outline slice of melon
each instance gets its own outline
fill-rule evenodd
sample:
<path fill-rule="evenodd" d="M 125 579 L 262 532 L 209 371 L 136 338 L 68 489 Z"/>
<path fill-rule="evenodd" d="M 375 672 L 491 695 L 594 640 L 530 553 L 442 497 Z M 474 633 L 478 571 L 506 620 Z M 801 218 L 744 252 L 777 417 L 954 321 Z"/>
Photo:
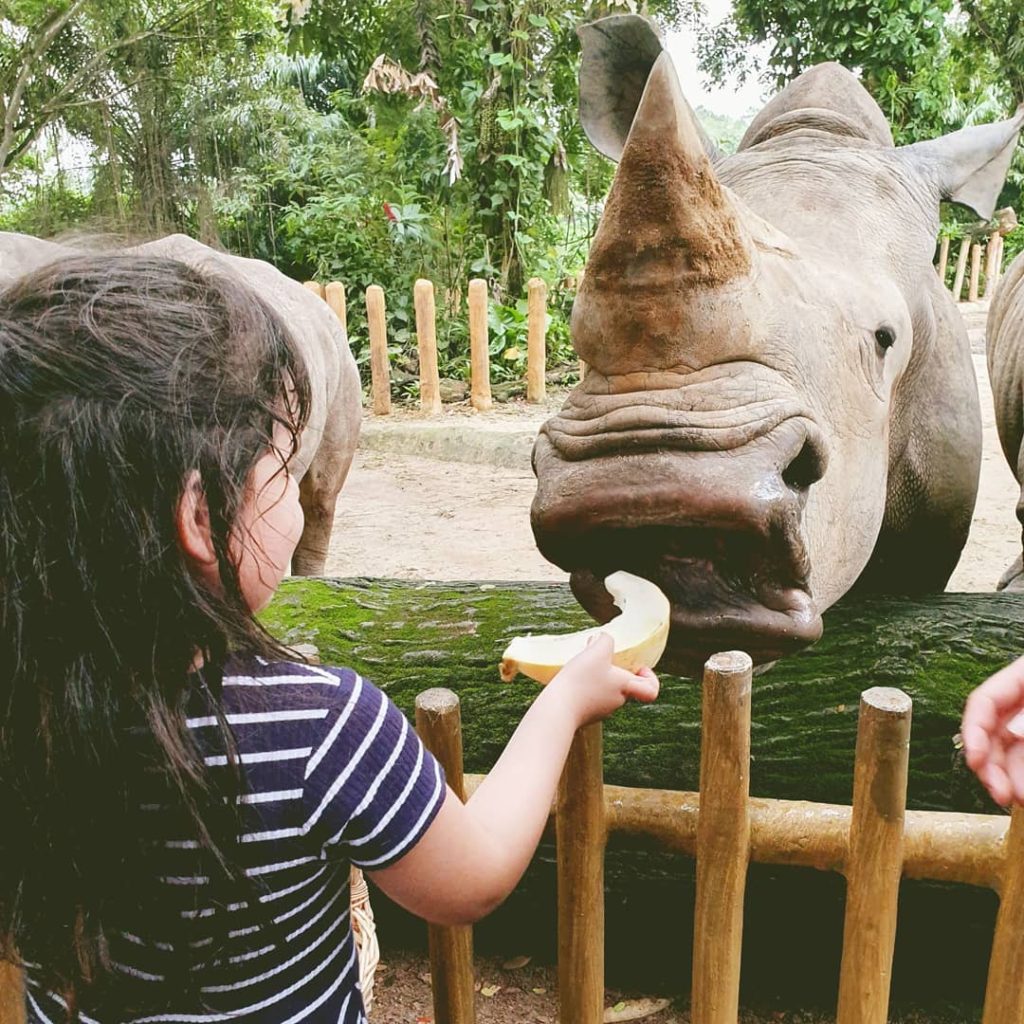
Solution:
<path fill-rule="evenodd" d="M 500 666 L 500 676 L 505 681 L 511 681 L 519 671 L 543 684 L 549 682 L 565 663 L 585 648 L 589 639 L 601 632 L 610 633 L 614 642 L 613 663 L 634 672 L 643 667 L 654 668 L 666 646 L 670 623 L 670 603 L 662 591 L 651 581 L 623 571 L 617 571 L 606 578 L 603 584 L 621 613 L 607 624 L 565 634 L 515 637 L 505 650 Z"/>

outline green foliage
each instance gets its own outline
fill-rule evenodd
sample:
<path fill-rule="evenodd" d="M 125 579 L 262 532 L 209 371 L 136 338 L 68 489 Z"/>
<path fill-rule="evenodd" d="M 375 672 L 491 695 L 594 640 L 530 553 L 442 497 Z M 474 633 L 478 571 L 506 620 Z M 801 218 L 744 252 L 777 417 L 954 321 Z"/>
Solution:
<path fill-rule="evenodd" d="M 122 0 L 7 0 L 0 38 L 0 226 L 46 235 L 83 224 L 142 235 L 181 230 L 244 255 L 267 259 L 295 278 L 341 279 L 347 287 L 351 343 L 364 372 L 368 363 L 364 294 L 369 283 L 385 288 L 392 360 L 398 379 L 415 380 L 416 345 L 412 298 L 414 280 L 426 276 L 436 285 L 441 373 L 461 377 L 469 370 L 465 294 L 470 277 L 486 278 L 491 294 L 492 363 L 496 380 L 520 378 L 525 347 L 525 283 L 539 275 L 550 288 L 548 342 L 551 364 L 575 365 L 568 327 L 576 277 L 583 264 L 614 169 L 587 142 L 577 121 L 578 24 L 602 14 L 641 10 L 671 25 L 698 21 L 700 5 L 694 0 L 389 0 L 353 4 L 347 0 L 154 0 L 142 6 Z M 856 69 L 889 118 L 900 142 L 1003 115 L 1024 91 L 1024 30 L 1016 0 L 916 0 L 735 0 L 731 18 L 703 35 L 702 60 L 718 78 L 733 68 L 749 71 L 750 43 L 773 38 L 767 72 L 780 84 L 818 60 L 837 60 Z M 38 145 L 52 137 L 90 155 L 84 176 L 66 175 Z M 707 132 L 725 152 L 735 150 L 746 124 L 699 110 Z M 1019 203 L 1024 160 L 1013 167 L 1002 203 Z M 955 238 L 971 215 L 950 208 L 943 228 Z M 391 81 L 379 68 L 384 57 L 398 76 Z"/>
<path fill-rule="evenodd" d="M 952 0 L 735 0 L 731 15 L 719 25 L 703 28 L 699 46 L 701 65 L 719 82 L 732 72 L 744 76 L 758 71 L 751 56 L 751 44 L 770 44 L 764 76 L 780 87 L 817 62 L 834 60 L 855 71 L 888 117 L 898 144 L 932 136 L 961 126 L 1007 115 L 1016 100 L 1024 99 L 1024 27 L 1019 0 L 971 0 L 955 5 Z"/>
<path fill-rule="evenodd" d="M 735 152 L 752 118 L 737 118 L 715 113 L 699 105 L 694 111 L 702 126 L 709 137 L 723 153 L 728 154 Z"/>

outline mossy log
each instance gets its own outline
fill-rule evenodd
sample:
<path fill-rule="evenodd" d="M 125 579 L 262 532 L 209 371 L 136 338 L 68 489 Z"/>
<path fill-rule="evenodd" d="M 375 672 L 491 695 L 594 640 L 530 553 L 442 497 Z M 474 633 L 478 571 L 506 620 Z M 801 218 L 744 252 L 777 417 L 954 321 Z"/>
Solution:
<path fill-rule="evenodd" d="M 754 677 L 750 795 L 850 804 L 859 694 L 872 686 L 898 686 L 914 699 L 907 808 L 998 813 L 965 765 L 955 740 L 968 691 L 1021 652 L 1024 594 L 941 594 L 922 598 L 861 597 L 842 602 L 826 614 L 823 640 Z M 397 580 L 306 580 L 287 581 L 264 616 L 269 629 L 288 643 L 313 642 L 324 662 L 349 665 L 379 684 L 411 717 L 416 694 L 435 685 L 449 687 L 461 698 L 466 772 L 487 772 L 538 689 L 524 677 L 510 685 L 499 682 L 497 665 L 509 638 L 522 633 L 564 631 L 592 624 L 564 585 L 532 583 L 410 583 Z M 837 875 L 754 865 L 747 894 L 744 982 L 755 991 L 835 994 L 844 882 Z M 612 837 L 606 873 L 609 977 L 621 967 L 624 980 L 685 987 L 692 939 L 692 861 L 650 849 L 624 848 Z M 979 999 L 997 900 L 993 892 L 968 887 L 904 882 L 893 993 Z M 607 784 L 693 791 L 697 788 L 700 753 L 700 687 L 692 680 L 662 675 L 662 694 L 654 706 L 628 705 L 605 723 L 605 780 Z M 514 898 L 478 935 L 477 947 L 529 948 L 542 956 L 553 951 L 555 909 L 551 850 L 544 847 Z"/>

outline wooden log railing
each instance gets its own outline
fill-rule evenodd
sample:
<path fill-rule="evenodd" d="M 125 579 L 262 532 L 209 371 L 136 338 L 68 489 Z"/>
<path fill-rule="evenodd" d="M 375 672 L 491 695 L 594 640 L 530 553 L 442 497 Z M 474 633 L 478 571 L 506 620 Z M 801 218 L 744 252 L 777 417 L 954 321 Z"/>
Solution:
<path fill-rule="evenodd" d="M 1024 819 L 1024 807 L 1011 816 L 905 810 L 911 710 L 911 699 L 900 690 L 875 687 L 862 695 L 855 762 L 853 806 L 748 798 L 751 670 L 747 656 L 734 652 L 712 658 L 705 669 L 700 794 L 602 785 L 601 725 L 588 726 L 576 737 L 553 810 L 557 847 L 559 919 L 559 1024 L 600 1024 L 604 1015 L 602 862 L 608 837 L 615 832 L 697 857 L 691 1020 L 695 1024 L 735 1024 L 738 1010 L 744 881 L 749 862 L 811 867 L 842 873 L 847 879 L 847 905 L 836 1024 L 883 1024 L 887 1020 L 900 878 L 926 879 L 994 888 L 1001 895 L 982 1024 L 1019 1024 L 1024 1018 Z M 442 1016 L 435 1005 L 435 1024 L 474 1024 L 473 1006 Z M 485 776 L 471 775 L 464 778 L 465 793 L 471 796 Z M 449 741 L 432 747 L 444 763 L 453 745 Z M 462 959 L 463 985 L 472 983 L 472 966 Z"/>

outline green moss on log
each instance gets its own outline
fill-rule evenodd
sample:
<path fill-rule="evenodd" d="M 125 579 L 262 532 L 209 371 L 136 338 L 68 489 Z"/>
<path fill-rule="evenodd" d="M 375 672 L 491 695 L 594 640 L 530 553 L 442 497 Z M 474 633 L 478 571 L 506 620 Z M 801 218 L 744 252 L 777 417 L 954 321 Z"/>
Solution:
<path fill-rule="evenodd" d="M 903 688 L 914 699 L 909 806 L 923 809 L 987 811 L 994 809 L 963 763 L 954 741 L 965 697 L 976 684 L 1019 653 L 1024 594 L 944 594 L 910 600 L 887 597 L 854 598 L 827 612 L 823 639 L 814 647 L 786 659 L 756 677 L 753 704 L 751 791 L 753 795 L 849 803 L 859 694 L 873 685 Z M 566 586 L 529 583 L 407 583 L 398 581 L 305 579 L 286 581 L 264 618 L 269 628 L 288 643 L 313 642 L 326 663 L 350 665 L 382 687 L 411 717 L 416 693 L 433 686 L 450 686 L 461 698 L 467 772 L 485 772 L 491 767 L 536 692 L 536 684 L 522 677 L 511 685 L 499 682 L 496 666 L 509 639 L 520 633 L 565 631 L 591 624 Z M 628 705 L 605 725 L 605 781 L 622 785 L 691 790 L 698 788 L 700 688 L 693 680 L 663 675 L 662 697 L 652 706 Z"/>

